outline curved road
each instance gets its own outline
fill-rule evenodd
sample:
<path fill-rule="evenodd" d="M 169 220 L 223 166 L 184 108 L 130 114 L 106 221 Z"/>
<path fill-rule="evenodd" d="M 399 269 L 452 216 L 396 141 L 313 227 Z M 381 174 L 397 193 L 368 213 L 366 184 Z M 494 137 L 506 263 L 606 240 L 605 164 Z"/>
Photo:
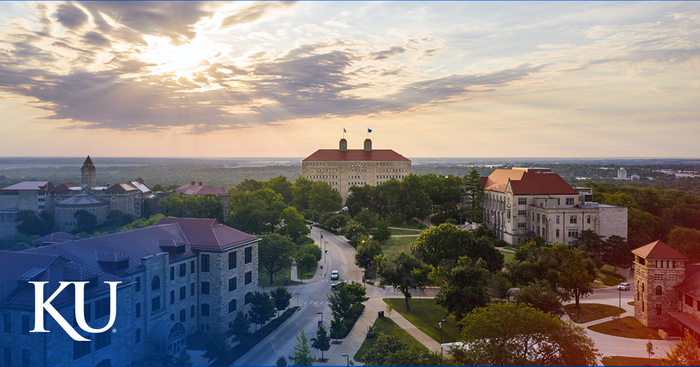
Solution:
<path fill-rule="evenodd" d="M 362 270 L 354 264 L 355 249 L 343 238 L 324 230 L 319 230 L 315 225 L 310 234 L 316 244 L 328 250 L 323 259 L 319 264 L 323 266 L 323 270 L 317 272 L 313 279 L 307 281 L 302 285 L 287 287 L 293 297 L 291 301 L 292 306 L 300 305 L 301 309 L 292 316 L 280 327 L 245 355 L 235 361 L 235 365 L 252 366 L 266 366 L 274 365 L 280 356 L 288 357 L 293 351 L 297 341 L 295 336 L 300 333 L 300 329 L 304 329 L 310 346 L 310 339 L 315 337 L 318 322 L 321 318 L 319 312 L 323 313 L 323 321 L 328 332 L 330 328 L 331 313 L 327 303 L 327 295 L 331 292 L 330 271 L 339 270 L 341 279 L 361 281 L 362 275 Z M 341 346 L 331 344 L 331 349 L 323 356 L 327 358 L 332 355 L 331 365 L 342 364 L 334 361 L 340 359 L 333 352 Z M 322 244 L 320 239 L 321 231 L 323 235 Z"/>

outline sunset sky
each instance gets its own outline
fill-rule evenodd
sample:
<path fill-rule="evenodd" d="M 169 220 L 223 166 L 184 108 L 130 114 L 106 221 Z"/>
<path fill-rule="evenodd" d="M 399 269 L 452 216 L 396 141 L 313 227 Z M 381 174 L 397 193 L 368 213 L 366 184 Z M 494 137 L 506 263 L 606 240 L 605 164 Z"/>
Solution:
<path fill-rule="evenodd" d="M 305 157 L 320 148 L 337 148 L 344 127 L 350 148 L 360 149 L 370 127 L 374 148 L 391 148 L 408 157 L 700 157 L 700 2 L 325 2 L 0 2 L 0 156 L 196 157 Z"/>

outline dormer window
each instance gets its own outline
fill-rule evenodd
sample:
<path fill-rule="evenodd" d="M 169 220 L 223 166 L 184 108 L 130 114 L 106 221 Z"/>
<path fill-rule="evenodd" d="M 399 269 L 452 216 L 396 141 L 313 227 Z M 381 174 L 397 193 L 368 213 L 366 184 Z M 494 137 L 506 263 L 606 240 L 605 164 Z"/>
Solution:
<path fill-rule="evenodd" d="M 175 253 L 177 254 L 181 254 L 185 253 L 186 250 L 185 245 L 180 245 L 182 246 L 177 246 L 176 249 Z"/>

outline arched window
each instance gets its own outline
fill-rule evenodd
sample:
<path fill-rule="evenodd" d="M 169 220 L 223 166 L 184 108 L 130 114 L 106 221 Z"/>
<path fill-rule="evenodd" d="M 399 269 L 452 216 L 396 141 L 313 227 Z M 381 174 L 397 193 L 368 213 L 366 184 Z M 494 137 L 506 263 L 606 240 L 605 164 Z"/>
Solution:
<path fill-rule="evenodd" d="M 245 300 L 244 300 L 246 305 L 250 303 L 251 303 L 252 299 L 252 294 L 253 293 L 249 292 L 245 294 Z"/>
<path fill-rule="evenodd" d="M 662 287 L 660 286 L 657 286 L 655 289 L 657 297 L 658 296 L 662 295 Z"/>
<path fill-rule="evenodd" d="M 158 276 L 155 276 L 152 280 L 152 290 L 158 290 L 160 287 L 160 280 Z"/>

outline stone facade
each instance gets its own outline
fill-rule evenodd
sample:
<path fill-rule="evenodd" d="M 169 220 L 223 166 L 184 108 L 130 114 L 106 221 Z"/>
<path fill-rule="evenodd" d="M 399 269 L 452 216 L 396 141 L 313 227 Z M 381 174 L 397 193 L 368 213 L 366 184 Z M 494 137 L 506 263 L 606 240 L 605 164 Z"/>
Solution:
<path fill-rule="evenodd" d="M 657 328 L 668 326 L 671 320 L 666 312 L 670 310 L 674 311 L 679 308 L 678 296 L 679 292 L 673 288 L 683 281 L 685 274 L 685 261 L 678 259 L 672 260 L 666 259 L 646 258 L 636 255 L 634 265 L 635 283 L 634 281 L 635 316 L 641 323 L 648 327 Z"/>

